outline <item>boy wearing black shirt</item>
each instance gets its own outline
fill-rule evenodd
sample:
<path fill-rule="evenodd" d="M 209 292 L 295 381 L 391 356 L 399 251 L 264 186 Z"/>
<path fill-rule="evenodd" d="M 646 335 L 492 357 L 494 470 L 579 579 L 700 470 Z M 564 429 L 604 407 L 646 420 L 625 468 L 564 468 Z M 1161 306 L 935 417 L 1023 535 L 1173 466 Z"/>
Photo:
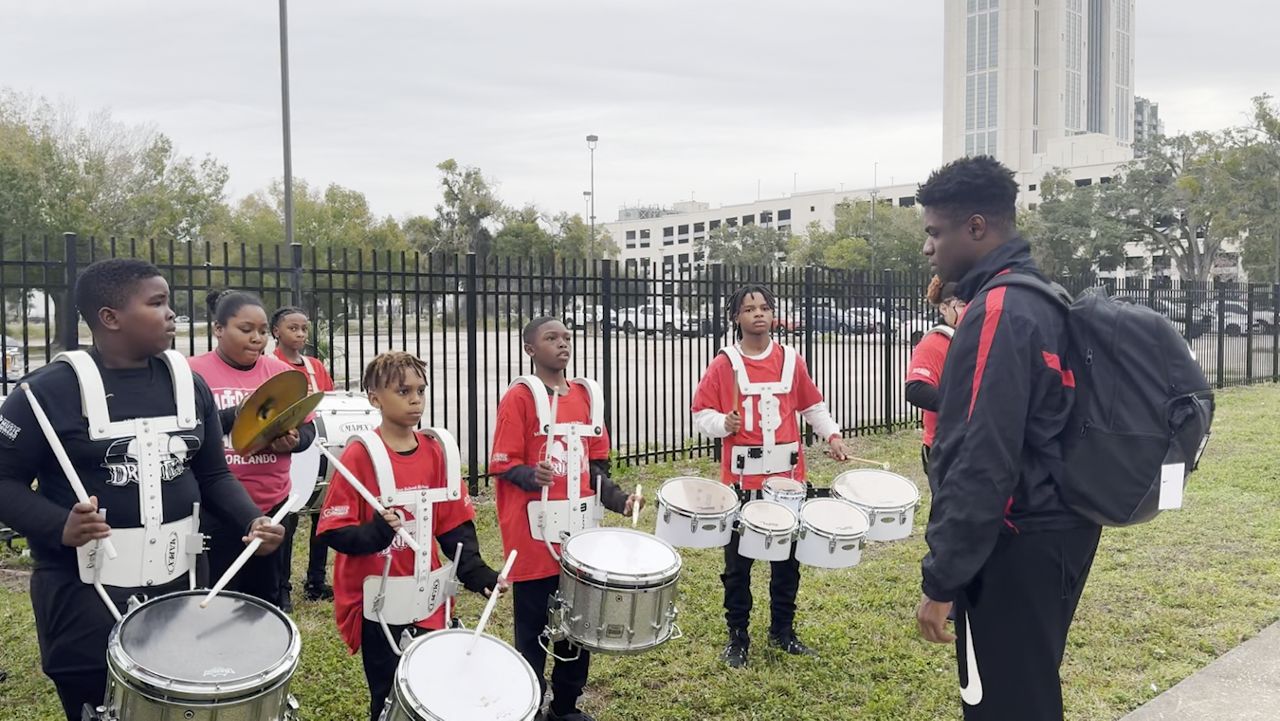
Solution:
<path fill-rule="evenodd" d="M 77 373 L 70 362 L 53 362 L 26 377 L 31 391 L 14 393 L 0 407 L 0 521 L 26 536 L 36 563 L 31 582 L 31 596 L 44 672 L 54 683 L 69 721 L 79 720 L 83 704 L 101 705 L 106 690 L 106 642 L 115 620 L 86 578 L 76 549 L 117 532 L 116 546 L 127 550 L 148 522 L 139 489 L 143 483 L 159 483 L 158 503 L 151 510 L 166 527 L 176 527 L 192 515 L 193 505 L 246 532 L 245 540 L 263 538 L 258 554 L 273 552 L 283 539 L 283 528 L 263 516 L 225 465 L 218 412 L 207 385 L 196 376 L 175 371 L 164 355 L 174 334 L 174 314 L 169 305 L 169 286 L 154 265 L 134 259 L 111 259 L 87 267 L 76 285 L 76 305 L 92 331 L 95 347 L 81 360 L 90 367 Z M 126 427 L 131 419 L 180 418 L 186 392 L 194 393 L 194 413 L 179 430 L 159 434 L 158 470 L 144 469 L 139 461 L 153 451 L 139 449 L 139 437 L 102 438 L 103 428 L 90 429 L 86 415 L 103 407 L 111 427 Z M 101 564 L 104 588 L 119 610 L 124 610 L 129 596 L 144 594 L 149 598 L 188 588 L 187 576 L 170 574 L 159 584 L 142 583 L 136 554 L 123 553 Z M 26 392 L 35 394 L 90 496 L 89 503 L 79 503 L 33 413 Z M 105 398 L 81 393 L 82 377 L 97 370 Z M 139 582 L 126 586 L 108 580 L 113 572 L 116 579 L 137 576 Z"/>

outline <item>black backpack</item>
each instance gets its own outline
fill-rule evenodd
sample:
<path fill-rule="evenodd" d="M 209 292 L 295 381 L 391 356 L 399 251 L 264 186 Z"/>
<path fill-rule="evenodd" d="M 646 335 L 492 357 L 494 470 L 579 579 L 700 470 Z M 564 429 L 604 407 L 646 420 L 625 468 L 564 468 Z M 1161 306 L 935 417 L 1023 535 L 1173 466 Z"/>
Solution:
<path fill-rule="evenodd" d="M 1069 341 L 1065 360 L 1076 381 L 1075 404 L 1063 437 L 1064 473 L 1056 482 L 1066 506 L 1103 526 L 1125 526 L 1149 521 L 1159 513 L 1162 489 L 1178 506 L 1187 477 L 1196 467 L 1208 439 L 1214 412 L 1214 395 L 1189 347 L 1169 320 L 1151 309 L 1139 305 L 1118 303 L 1098 293 L 1085 293 L 1077 300 L 1061 287 L 1027 274 L 1006 273 L 990 281 L 983 290 L 1004 286 L 1028 287 L 1051 297 L 1066 310 Z"/>

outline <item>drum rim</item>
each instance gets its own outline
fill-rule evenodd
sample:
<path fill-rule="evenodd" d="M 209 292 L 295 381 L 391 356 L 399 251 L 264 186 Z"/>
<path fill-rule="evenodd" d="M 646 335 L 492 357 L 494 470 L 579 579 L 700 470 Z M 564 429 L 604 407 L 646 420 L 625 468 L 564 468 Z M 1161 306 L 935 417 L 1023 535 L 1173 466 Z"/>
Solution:
<path fill-rule="evenodd" d="M 739 506 L 737 495 L 730 486 L 720 482 L 698 476 L 678 476 L 666 480 L 660 486 L 657 495 L 659 505 L 666 510 L 686 518 L 698 518 L 717 519 L 736 513 Z M 725 489 L 729 493 L 724 497 L 730 506 L 723 511 L 711 512 L 703 512 L 691 510 L 674 503 L 664 496 L 663 491 L 671 482 L 686 480 L 702 481 Z"/>
<path fill-rule="evenodd" d="M 241 697 L 254 697 L 289 682 L 300 661 L 301 645 L 301 634 L 292 619 L 277 607 L 247 594 L 224 590 L 218 595 L 236 598 L 262 606 L 284 621 L 290 633 L 288 649 L 275 664 L 251 677 L 235 682 L 204 683 L 185 680 L 174 680 L 139 664 L 124 648 L 119 638 L 124 625 L 129 619 L 152 603 L 179 596 L 202 597 L 208 592 L 200 589 L 169 593 L 155 598 L 128 611 L 109 633 L 107 654 L 108 671 L 120 679 L 121 683 L 149 698 L 174 699 L 210 702 L 229 702 Z"/>
<path fill-rule="evenodd" d="M 678 580 L 683 566 L 683 560 L 677 549 L 667 541 L 655 535 L 633 529 L 617 527 L 598 527 L 574 533 L 571 539 L 597 532 L 622 532 L 656 540 L 673 553 L 674 563 L 663 571 L 646 574 L 618 573 L 595 567 L 576 558 L 569 552 L 568 542 L 561 545 L 560 564 L 562 572 L 575 579 L 603 589 L 633 589 L 637 590 L 659 588 Z M 584 573 L 589 570 L 597 574 Z"/>
<path fill-rule="evenodd" d="M 409 680 L 409 670 L 403 660 L 410 658 L 416 647 L 433 640 L 456 635 L 474 635 L 474 629 L 438 629 L 419 636 L 404 649 L 396 668 L 391 695 L 393 700 L 407 705 L 412 703 L 411 710 L 428 714 L 430 719 L 441 720 L 440 716 L 434 714 L 412 690 Z M 494 641 L 511 652 L 520 660 L 522 669 L 527 673 L 530 684 L 535 691 L 534 696 L 521 718 L 527 717 L 541 705 L 540 686 L 536 675 L 527 661 L 513 646 L 488 633 L 482 633 L 481 636 L 490 641 Z"/>
<path fill-rule="evenodd" d="M 888 513 L 899 513 L 907 509 L 913 508 L 920 503 L 921 495 L 919 487 L 911 480 L 899 474 L 888 471 L 873 469 L 854 469 L 838 474 L 831 482 L 831 493 L 840 499 L 867 509 Z M 909 502 L 890 505 L 875 505 L 868 502 L 847 497 L 839 492 L 839 483 L 842 478 L 849 477 L 850 481 L 860 475 L 866 476 L 885 474 L 903 481 L 904 486 L 911 489 L 913 497 Z"/>
<path fill-rule="evenodd" d="M 764 499 L 751 500 L 743 505 L 739 514 L 739 521 L 740 525 L 758 534 L 771 537 L 791 535 L 798 530 L 800 521 L 798 514 L 790 507 L 780 502 Z M 765 529 L 751 522 L 746 516 L 746 509 L 754 504 L 768 504 L 784 509 L 789 513 L 793 524 L 787 529 Z"/>
<path fill-rule="evenodd" d="M 777 496 L 793 495 L 798 494 L 802 496 L 807 495 L 807 490 L 804 482 L 793 478 L 779 477 L 769 477 L 762 484 L 762 493 L 771 493 Z M 774 481 L 783 481 L 797 484 L 801 487 L 795 489 L 781 490 L 770 490 L 769 484 Z"/>
<path fill-rule="evenodd" d="M 839 540 L 846 539 L 856 539 L 865 537 L 870 530 L 870 518 L 866 511 L 854 504 L 842 498 L 835 498 L 830 497 L 810 499 L 802 505 L 800 517 L 800 526 L 806 533 L 822 537 L 822 538 Z M 834 500 L 855 509 L 860 513 L 866 526 L 863 531 L 856 533 L 848 533 L 832 532 L 816 527 L 804 519 L 803 510 L 811 503 Z"/>

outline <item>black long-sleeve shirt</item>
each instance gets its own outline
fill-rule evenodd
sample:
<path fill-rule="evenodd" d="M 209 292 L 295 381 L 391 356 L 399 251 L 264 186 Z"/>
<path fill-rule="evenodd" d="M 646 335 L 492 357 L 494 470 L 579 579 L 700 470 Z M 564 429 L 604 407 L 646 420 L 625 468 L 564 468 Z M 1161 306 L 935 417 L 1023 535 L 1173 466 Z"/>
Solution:
<path fill-rule="evenodd" d="M 480 554 L 479 543 L 474 522 L 467 521 L 436 537 L 444 554 L 457 564 L 457 576 L 467 590 L 478 593 L 496 586 L 499 574 L 487 565 Z M 376 515 L 370 522 L 331 530 L 319 535 L 335 551 L 350 555 L 365 555 L 377 553 L 391 545 L 396 531 L 380 516 Z M 459 542 L 463 548 L 458 558 L 454 557 Z"/>
<path fill-rule="evenodd" d="M 591 488 L 599 494 L 601 504 L 606 508 L 616 513 L 624 513 L 626 501 L 630 495 L 611 480 L 610 462 L 606 459 L 598 459 L 589 461 Z M 541 487 L 535 482 L 536 468 L 530 464 L 512 468 L 499 475 L 499 479 L 510 483 L 526 491 L 540 491 Z"/>

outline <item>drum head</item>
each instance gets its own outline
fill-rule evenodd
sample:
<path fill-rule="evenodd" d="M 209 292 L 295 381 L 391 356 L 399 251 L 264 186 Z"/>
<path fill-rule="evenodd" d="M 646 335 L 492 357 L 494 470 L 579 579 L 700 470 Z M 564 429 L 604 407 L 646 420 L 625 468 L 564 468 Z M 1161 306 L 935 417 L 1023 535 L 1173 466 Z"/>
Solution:
<path fill-rule="evenodd" d="M 166 595 L 145 603 L 123 618 L 118 629 L 118 641 L 123 652 L 136 666 L 152 675 L 187 684 L 226 687 L 245 685 L 258 687 L 270 684 L 274 671 L 287 672 L 292 664 L 286 664 L 297 633 L 291 622 L 276 609 L 261 601 L 242 594 L 223 592 L 213 599 L 207 608 L 199 608 L 206 592 L 196 591 Z"/>
<path fill-rule="evenodd" d="M 796 516 L 791 509 L 777 502 L 766 500 L 755 500 L 744 505 L 740 513 L 740 518 L 744 524 L 766 532 L 787 531 L 794 529 L 797 524 Z"/>
<path fill-rule="evenodd" d="M 880 509 L 894 509 L 912 506 L 920 500 L 919 491 L 913 482 L 899 475 L 887 471 L 871 469 L 860 469 L 843 472 L 836 477 L 832 484 L 833 492 L 841 498 L 865 507 Z"/>
<path fill-rule="evenodd" d="M 781 492 L 800 493 L 804 495 L 807 491 L 804 483 L 789 478 L 777 477 L 773 477 L 767 479 L 764 483 L 764 488 L 774 493 Z"/>
<path fill-rule="evenodd" d="M 462 628 L 432 632 L 416 641 L 404 652 L 397 673 L 397 691 L 416 711 L 425 712 L 429 718 L 445 721 L 518 721 L 532 716 L 541 699 L 539 685 L 531 667 L 513 648 L 494 637 L 482 633 L 471 653 L 466 655 L 475 634 Z"/>
<path fill-rule="evenodd" d="M 802 508 L 801 517 L 805 525 L 826 536 L 853 537 L 865 535 L 869 528 L 869 522 L 866 514 L 850 503 L 834 498 L 818 498 L 806 502 Z"/>
<path fill-rule="evenodd" d="M 664 580 L 679 572 L 682 562 L 680 556 L 671 545 L 651 534 L 624 528 L 596 528 L 572 534 L 562 546 L 563 562 L 580 576 L 613 585 L 626 585 L 626 581 L 639 582 Z"/>
<path fill-rule="evenodd" d="M 299 506 L 308 502 L 314 492 L 319 477 L 322 457 L 319 446 L 314 444 L 305 451 L 292 455 L 290 469 L 291 486 L 290 495 L 297 498 Z"/>
<path fill-rule="evenodd" d="M 738 506 L 737 494 L 729 487 L 719 482 L 703 478 L 693 477 L 677 477 L 664 482 L 659 491 L 659 498 L 668 506 L 687 513 L 706 514 L 722 514 L 732 510 Z"/>

